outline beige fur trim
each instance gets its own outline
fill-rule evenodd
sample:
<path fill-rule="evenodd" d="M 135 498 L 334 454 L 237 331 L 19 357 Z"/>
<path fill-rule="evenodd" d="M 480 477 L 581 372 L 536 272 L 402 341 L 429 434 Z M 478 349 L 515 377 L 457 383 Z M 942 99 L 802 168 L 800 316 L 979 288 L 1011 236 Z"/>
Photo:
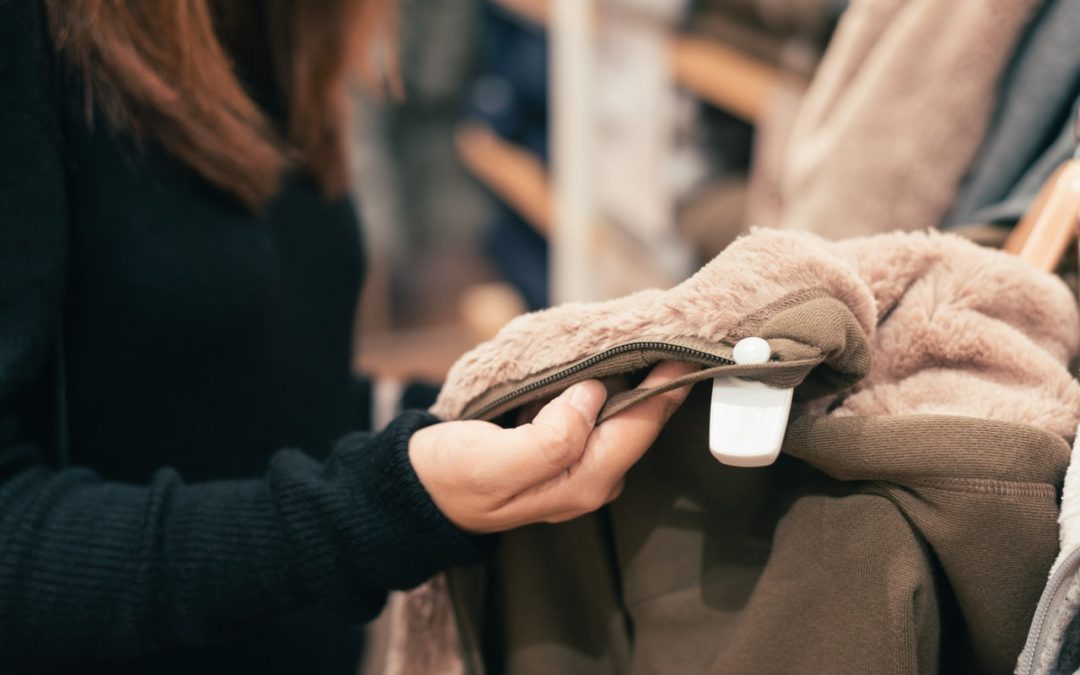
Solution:
<path fill-rule="evenodd" d="M 464 675 L 465 667 L 460 655 L 460 642 L 454 621 L 453 612 L 444 577 L 440 575 L 418 588 L 406 593 L 395 593 L 391 595 L 385 612 L 389 617 L 389 637 L 385 665 L 385 675 L 410 675 L 420 673 L 427 675 Z"/>
<path fill-rule="evenodd" d="M 1014 256 L 977 246 L 960 238 L 932 233 L 898 233 L 837 243 L 834 250 L 856 267 L 876 298 L 881 318 L 875 338 L 875 366 L 834 414 L 857 416 L 927 414 L 959 415 L 1034 425 L 1072 441 L 1080 415 L 1080 385 L 1066 369 L 1080 345 L 1080 319 L 1072 294 L 1059 278 L 1041 272 Z"/>

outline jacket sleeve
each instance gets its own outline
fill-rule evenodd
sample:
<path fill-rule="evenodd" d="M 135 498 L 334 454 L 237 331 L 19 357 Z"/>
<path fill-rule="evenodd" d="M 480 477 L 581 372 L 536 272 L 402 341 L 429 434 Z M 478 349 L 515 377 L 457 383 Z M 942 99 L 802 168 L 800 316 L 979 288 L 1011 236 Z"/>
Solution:
<path fill-rule="evenodd" d="M 247 480 L 188 485 L 173 471 L 164 467 L 147 486 L 107 482 L 86 468 L 50 468 L 44 461 L 48 385 L 65 280 L 66 213 L 62 145 L 56 110 L 48 91 L 50 53 L 42 31 L 41 2 L 0 0 L 0 658 L 43 664 L 63 662 L 73 657 L 118 659 L 164 646 L 200 644 L 216 634 L 314 603 L 333 605 L 358 622 L 376 615 L 388 590 L 413 586 L 440 569 L 472 559 L 479 541 L 453 527 L 434 506 L 413 472 L 407 456 L 408 439 L 415 430 L 436 420 L 421 412 L 401 416 L 380 435 L 353 435 L 342 440 L 324 464 L 298 451 L 284 450 L 273 456 L 264 475 Z"/>

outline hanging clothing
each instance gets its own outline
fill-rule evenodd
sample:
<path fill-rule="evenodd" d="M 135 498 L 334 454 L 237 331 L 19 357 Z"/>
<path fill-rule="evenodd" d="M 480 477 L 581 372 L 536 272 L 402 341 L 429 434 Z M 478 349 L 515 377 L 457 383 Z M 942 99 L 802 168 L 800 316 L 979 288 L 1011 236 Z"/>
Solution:
<path fill-rule="evenodd" d="M 990 129 L 945 222 L 945 227 L 974 223 L 994 223 L 1013 224 L 1020 219 L 1052 172 L 1076 152 L 1080 128 L 1077 114 L 1080 107 L 1080 51 L 1076 45 L 1076 37 L 1080 32 L 1080 3 L 1070 0 L 1048 0 L 1019 45 L 1002 84 Z"/>
<path fill-rule="evenodd" d="M 810 232 L 836 239 L 896 230 L 915 230 L 936 227 L 946 215 L 988 129 L 1001 77 L 1023 32 L 1043 0 L 992 0 L 949 2 L 934 0 L 866 0 L 852 3 L 842 17 L 785 143 L 784 160 L 775 165 L 776 176 L 757 174 L 755 181 L 777 186 L 777 193 L 764 200 L 771 206 L 755 210 L 753 224 Z"/>

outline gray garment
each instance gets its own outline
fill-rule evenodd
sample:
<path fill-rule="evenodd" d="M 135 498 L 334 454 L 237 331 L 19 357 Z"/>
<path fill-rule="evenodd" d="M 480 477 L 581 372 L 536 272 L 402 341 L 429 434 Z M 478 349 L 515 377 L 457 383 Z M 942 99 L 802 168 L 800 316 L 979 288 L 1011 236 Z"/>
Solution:
<path fill-rule="evenodd" d="M 1080 671 L 1080 540 L 1077 525 L 1080 503 L 1080 432 L 1078 434 L 1062 490 L 1060 525 L 1061 549 L 1035 612 L 1024 649 L 1019 658 L 1016 670 L 1016 675 L 1069 675 Z"/>
<path fill-rule="evenodd" d="M 1077 672 L 1080 668 L 1080 614 L 1076 614 L 1066 629 L 1062 642 L 1062 648 L 1055 669 L 1055 675 L 1066 675 Z"/>
<path fill-rule="evenodd" d="M 956 202 L 943 224 L 944 228 L 971 223 L 1015 223 L 1026 210 L 1041 187 L 1056 167 L 1073 155 L 1077 146 L 1077 106 L 1080 101 L 1080 50 L 1076 39 L 1080 32 L 1080 0 L 1048 0 L 1028 28 L 1004 77 L 992 125 L 961 189 Z"/>

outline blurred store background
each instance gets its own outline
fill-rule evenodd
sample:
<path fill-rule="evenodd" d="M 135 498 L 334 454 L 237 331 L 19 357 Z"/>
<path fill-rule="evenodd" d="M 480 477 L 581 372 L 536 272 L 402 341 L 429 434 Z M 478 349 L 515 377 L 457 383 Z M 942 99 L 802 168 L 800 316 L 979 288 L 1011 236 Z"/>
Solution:
<path fill-rule="evenodd" d="M 364 344 L 358 367 L 368 374 L 439 381 L 455 358 L 522 311 L 541 309 L 554 300 L 595 299 L 679 282 L 752 223 L 768 224 L 775 208 L 770 163 L 777 161 L 795 109 L 846 3 L 838 0 L 409 0 L 402 6 L 401 64 L 405 97 L 395 100 L 359 93 L 356 186 L 369 245 L 370 268 L 357 338 Z"/>

